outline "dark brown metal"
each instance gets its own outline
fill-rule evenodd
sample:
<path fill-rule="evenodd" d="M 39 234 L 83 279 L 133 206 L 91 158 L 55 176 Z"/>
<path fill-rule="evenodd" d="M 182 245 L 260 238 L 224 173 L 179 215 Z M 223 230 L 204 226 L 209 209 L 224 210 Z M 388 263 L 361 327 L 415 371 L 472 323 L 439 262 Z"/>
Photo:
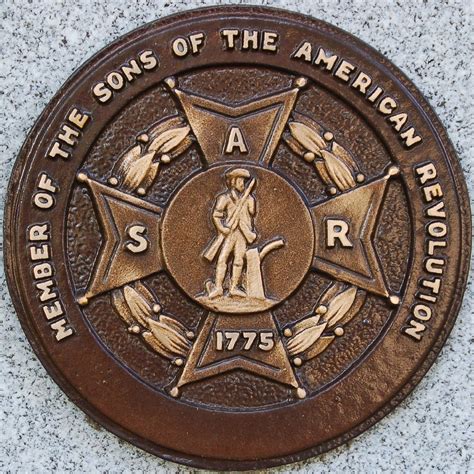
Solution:
<path fill-rule="evenodd" d="M 370 427 L 408 395 L 433 362 L 452 328 L 466 283 L 470 250 L 470 216 L 465 185 L 453 148 L 433 111 L 408 79 L 386 59 L 350 35 L 320 21 L 285 11 L 253 7 L 218 7 L 183 13 L 143 26 L 99 53 L 70 79 L 46 108 L 24 145 L 11 178 L 5 224 L 5 261 L 12 298 L 28 339 L 49 373 L 76 404 L 109 430 L 145 450 L 182 464 L 215 469 L 248 469 L 268 467 L 303 459 L 334 448 Z"/>

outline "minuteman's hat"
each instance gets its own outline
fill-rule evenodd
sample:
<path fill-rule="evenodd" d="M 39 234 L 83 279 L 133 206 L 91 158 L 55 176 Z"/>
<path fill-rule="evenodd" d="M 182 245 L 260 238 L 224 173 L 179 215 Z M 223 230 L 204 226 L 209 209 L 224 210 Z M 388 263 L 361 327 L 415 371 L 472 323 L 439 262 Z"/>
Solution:
<path fill-rule="evenodd" d="M 231 170 L 226 173 L 226 178 L 231 179 L 241 177 L 246 178 L 250 178 L 250 172 L 245 169 L 237 168 Z"/>

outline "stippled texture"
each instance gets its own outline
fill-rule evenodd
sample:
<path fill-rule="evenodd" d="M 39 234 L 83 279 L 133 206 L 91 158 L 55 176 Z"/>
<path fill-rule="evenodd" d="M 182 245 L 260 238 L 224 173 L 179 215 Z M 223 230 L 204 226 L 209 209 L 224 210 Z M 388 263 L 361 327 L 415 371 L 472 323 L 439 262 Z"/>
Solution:
<path fill-rule="evenodd" d="M 0 32 L 2 91 L 0 146 L 2 150 L 0 176 L 3 194 L 15 158 L 29 128 L 57 89 L 80 64 L 99 49 L 132 29 L 161 16 L 194 7 L 236 2 L 194 1 L 136 2 L 130 7 L 119 1 L 97 2 L 19 2 L 0 5 L 2 28 Z M 21 471 L 149 471 L 174 472 L 185 469 L 150 456 L 122 441 L 99 427 L 71 403 L 47 375 L 30 348 L 15 316 L 3 281 L 1 298 L 2 334 L 0 344 L 2 379 L 1 399 L 2 429 L 0 448 L 0 470 Z M 467 178 L 473 165 L 472 105 L 470 55 L 472 11 L 467 2 L 365 2 L 295 1 L 252 2 L 289 9 L 321 18 L 354 34 L 386 55 L 410 77 L 426 96 L 444 123 L 459 155 Z M 281 470 L 305 472 L 325 471 L 371 472 L 385 470 L 467 472 L 473 469 L 471 457 L 473 433 L 469 425 L 473 382 L 470 374 L 473 332 L 470 325 L 473 297 L 471 285 L 451 337 L 437 362 L 412 395 L 395 411 L 362 436 L 331 453 Z M 472 192 L 472 179 L 467 181 Z"/>

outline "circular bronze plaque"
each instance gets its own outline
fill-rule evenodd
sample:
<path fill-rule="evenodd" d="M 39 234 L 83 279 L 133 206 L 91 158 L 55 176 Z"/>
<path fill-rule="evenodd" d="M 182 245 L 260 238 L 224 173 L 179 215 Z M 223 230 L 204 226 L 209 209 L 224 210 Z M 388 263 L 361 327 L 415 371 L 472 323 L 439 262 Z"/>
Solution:
<path fill-rule="evenodd" d="M 319 21 L 287 12 L 248 7 L 230 7 L 188 12 L 144 26 L 100 52 L 68 81 L 41 116 L 22 149 L 11 180 L 5 228 L 6 262 L 10 290 L 25 332 L 46 369 L 76 404 L 111 431 L 148 451 L 177 462 L 206 468 L 245 469 L 276 465 L 316 455 L 353 438 L 385 415 L 412 390 L 436 357 L 453 324 L 465 285 L 469 260 L 470 222 L 465 186 L 455 154 L 439 121 L 414 86 L 387 60 L 350 35 Z"/>

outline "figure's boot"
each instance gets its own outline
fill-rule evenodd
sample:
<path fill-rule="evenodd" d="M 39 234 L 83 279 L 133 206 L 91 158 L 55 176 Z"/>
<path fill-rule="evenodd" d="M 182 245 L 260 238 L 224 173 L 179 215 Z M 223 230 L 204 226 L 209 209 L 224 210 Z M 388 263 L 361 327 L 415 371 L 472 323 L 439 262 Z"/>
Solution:
<path fill-rule="evenodd" d="M 208 298 L 213 299 L 219 297 L 223 295 L 223 281 L 225 276 L 226 268 L 226 264 L 217 264 L 216 271 L 215 280 L 214 284 L 212 288 L 208 293 Z"/>
<path fill-rule="evenodd" d="M 247 296 L 245 292 L 238 288 L 243 266 L 242 264 L 235 264 L 235 262 L 233 266 L 232 273 L 231 284 L 229 290 L 229 294 L 232 296 L 241 297 L 245 298 Z"/>

